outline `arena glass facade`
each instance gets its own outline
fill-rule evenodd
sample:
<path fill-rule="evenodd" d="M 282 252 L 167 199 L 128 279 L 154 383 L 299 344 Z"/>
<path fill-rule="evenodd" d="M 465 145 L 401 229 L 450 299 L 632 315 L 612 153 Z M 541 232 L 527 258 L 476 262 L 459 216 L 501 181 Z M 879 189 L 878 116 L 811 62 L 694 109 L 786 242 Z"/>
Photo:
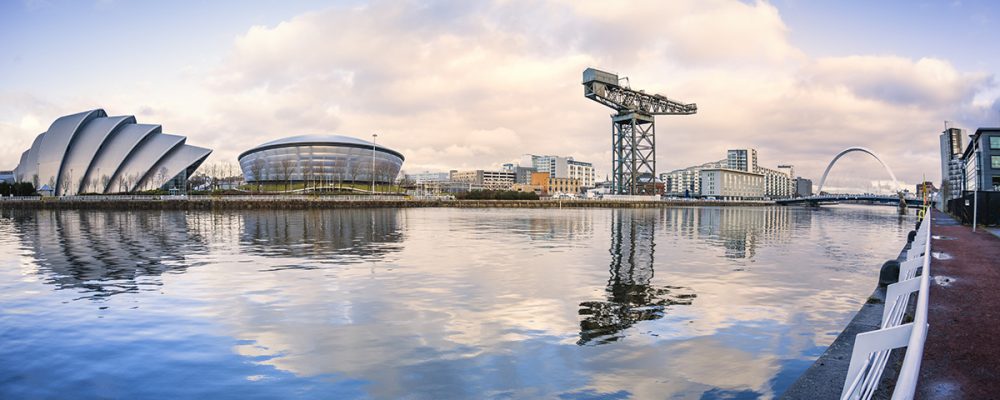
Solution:
<path fill-rule="evenodd" d="M 338 182 L 372 182 L 374 176 L 375 182 L 390 183 L 395 180 L 402 166 L 404 158 L 399 152 L 365 141 L 351 137 L 335 135 L 305 135 L 280 139 L 263 144 L 246 151 L 237 157 L 246 182 L 303 182 L 307 181 Z"/>

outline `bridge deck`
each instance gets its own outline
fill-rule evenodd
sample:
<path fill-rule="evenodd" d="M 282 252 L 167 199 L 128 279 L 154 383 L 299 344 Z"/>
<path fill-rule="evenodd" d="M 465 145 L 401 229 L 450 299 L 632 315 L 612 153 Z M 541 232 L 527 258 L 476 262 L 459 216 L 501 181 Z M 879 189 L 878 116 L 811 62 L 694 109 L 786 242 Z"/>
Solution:
<path fill-rule="evenodd" d="M 824 195 L 820 196 L 816 196 L 788 199 L 778 199 L 775 203 L 784 205 L 791 204 L 819 203 L 826 202 L 836 202 L 859 201 L 875 202 L 891 204 L 898 204 L 900 198 L 896 196 L 864 195 Z M 923 199 L 905 199 L 907 205 L 923 205 Z"/>

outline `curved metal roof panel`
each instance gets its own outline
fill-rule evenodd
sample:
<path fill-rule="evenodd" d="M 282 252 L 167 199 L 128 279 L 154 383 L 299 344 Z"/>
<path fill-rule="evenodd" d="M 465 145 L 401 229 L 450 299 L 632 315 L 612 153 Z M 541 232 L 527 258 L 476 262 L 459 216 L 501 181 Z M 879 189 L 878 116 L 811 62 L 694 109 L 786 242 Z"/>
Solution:
<path fill-rule="evenodd" d="M 188 145 L 181 145 L 158 161 L 150 170 L 146 176 L 137 187 L 141 190 L 146 190 L 159 188 L 178 175 L 186 171 L 190 174 L 206 158 L 213 152 L 209 149 Z"/>
<path fill-rule="evenodd" d="M 23 175 L 23 178 L 29 181 L 33 181 L 36 174 L 38 174 L 38 149 L 43 137 L 46 134 L 43 132 L 36 137 L 32 143 L 24 160 L 17 168 L 19 174 Z M 36 186 L 41 186 L 40 179 Z"/>
<path fill-rule="evenodd" d="M 33 141 L 31 147 L 22 153 L 15 171 L 15 179 L 22 181 L 31 181 L 40 187 L 50 187 L 54 195 L 72 195 L 84 191 L 104 193 L 111 191 L 133 191 L 140 183 L 163 177 L 150 178 L 154 167 L 162 166 L 171 179 L 186 171 L 189 176 L 212 151 L 206 149 L 184 145 L 186 138 L 175 135 L 164 135 L 159 125 L 137 124 L 134 116 L 120 116 L 108 117 L 103 109 L 95 109 L 58 118 L 52 123 L 47 131 L 40 134 Z"/>
<path fill-rule="evenodd" d="M 152 135 L 129 155 L 113 177 L 104 193 L 116 191 L 129 192 L 134 191 L 156 163 L 176 147 L 184 143 L 186 137 L 166 134 Z"/>
<path fill-rule="evenodd" d="M 367 141 L 352 137 L 340 135 L 299 135 L 279 139 L 264 143 L 254 147 L 240 154 L 238 158 L 242 158 L 248 154 L 267 149 L 298 146 L 315 145 L 343 146 L 348 147 L 371 148 L 374 146 L 376 150 L 392 154 L 404 159 L 403 155 L 396 151 L 380 145 Z"/>
<path fill-rule="evenodd" d="M 88 123 L 77 133 L 72 145 L 66 154 L 63 164 L 63 169 L 71 171 L 69 186 L 62 191 L 67 195 L 74 195 L 80 192 L 96 191 L 99 178 L 91 182 L 90 173 L 90 168 L 98 153 L 106 141 L 121 127 L 126 124 L 132 124 L 136 122 L 134 116 L 97 117 Z"/>
<path fill-rule="evenodd" d="M 56 194 L 62 194 L 60 182 L 66 177 L 62 170 L 64 157 L 77 133 L 83 125 L 95 118 L 106 117 L 106 113 L 101 108 L 57 118 L 51 125 L 39 144 L 37 164 L 40 184 L 54 184 L 53 188 Z"/>
<path fill-rule="evenodd" d="M 159 133 L 161 129 L 160 125 L 138 124 L 126 124 L 111 138 L 107 140 L 99 153 L 92 163 L 89 174 L 91 180 L 99 183 L 97 193 L 106 192 L 118 170 L 126 159 L 147 137 Z"/>
<path fill-rule="evenodd" d="M 25 163 L 27 157 L 30 149 L 23 151 L 20 157 L 18 165 L 15 167 L 14 171 L 15 179 L 19 181 L 21 180 L 21 172 L 20 170 Z"/>

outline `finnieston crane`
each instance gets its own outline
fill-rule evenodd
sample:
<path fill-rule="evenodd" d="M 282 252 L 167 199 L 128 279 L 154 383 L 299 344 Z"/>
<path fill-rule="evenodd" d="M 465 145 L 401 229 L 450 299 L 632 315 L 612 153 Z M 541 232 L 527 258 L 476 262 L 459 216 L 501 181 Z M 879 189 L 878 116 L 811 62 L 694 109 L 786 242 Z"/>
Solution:
<path fill-rule="evenodd" d="M 626 85 L 622 87 L 618 75 L 588 67 L 583 73 L 583 83 L 586 97 L 615 110 L 617 114 L 612 115 L 612 194 L 626 194 L 630 195 L 655 194 L 655 124 L 654 115 L 688 115 L 697 113 L 697 104 L 684 104 L 658 94 L 647 94 L 641 90 L 635 91 Z M 628 77 L 621 78 L 627 82 Z"/>

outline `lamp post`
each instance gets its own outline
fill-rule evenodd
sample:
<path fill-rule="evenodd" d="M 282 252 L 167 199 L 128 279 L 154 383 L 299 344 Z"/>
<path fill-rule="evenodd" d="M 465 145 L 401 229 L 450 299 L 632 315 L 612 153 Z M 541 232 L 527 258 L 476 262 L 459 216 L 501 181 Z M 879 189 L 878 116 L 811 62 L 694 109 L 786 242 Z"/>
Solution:
<path fill-rule="evenodd" d="M 372 159 L 372 170 L 371 168 L 372 187 L 371 191 L 374 196 L 375 190 L 375 163 L 376 143 L 377 133 L 373 133 L 372 136 L 373 136 Z"/>

